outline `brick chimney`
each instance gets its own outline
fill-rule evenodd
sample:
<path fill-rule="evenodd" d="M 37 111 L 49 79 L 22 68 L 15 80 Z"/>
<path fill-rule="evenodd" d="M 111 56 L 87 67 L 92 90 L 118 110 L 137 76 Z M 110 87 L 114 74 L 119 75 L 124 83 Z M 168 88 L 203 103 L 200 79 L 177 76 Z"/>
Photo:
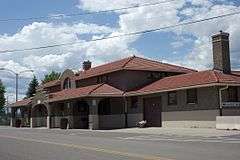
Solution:
<path fill-rule="evenodd" d="M 88 61 L 84 61 L 83 63 L 83 67 L 82 65 L 84 71 L 89 70 L 91 67 L 91 63 L 88 59 Z"/>
<path fill-rule="evenodd" d="M 214 69 L 222 71 L 223 73 L 230 74 L 231 72 L 230 54 L 229 45 L 229 34 L 224 32 L 220 31 L 221 32 L 217 34 L 212 36 L 213 54 Z"/>

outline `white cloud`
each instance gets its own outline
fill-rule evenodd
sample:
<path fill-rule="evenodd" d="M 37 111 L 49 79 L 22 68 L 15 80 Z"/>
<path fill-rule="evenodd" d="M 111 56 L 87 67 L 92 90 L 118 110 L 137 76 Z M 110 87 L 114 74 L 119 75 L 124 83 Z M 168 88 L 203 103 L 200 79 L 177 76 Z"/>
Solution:
<path fill-rule="evenodd" d="M 194 67 L 200 69 L 200 70 L 212 68 L 213 63 L 212 60 L 212 49 L 211 36 L 221 30 L 230 33 L 230 47 L 231 51 L 238 51 L 236 52 L 231 52 L 232 68 L 238 68 L 236 65 L 240 63 L 235 60 L 240 59 L 240 46 L 238 45 L 240 42 L 239 37 L 240 39 L 240 27 L 239 29 L 240 22 L 239 15 L 223 18 L 216 20 L 210 21 L 197 24 L 190 26 L 180 28 L 182 34 L 186 34 L 194 36 L 195 38 L 193 50 L 189 54 L 185 56 L 181 63 L 190 67 Z M 200 19 L 233 12 L 240 9 L 240 8 L 232 5 L 218 5 L 210 6 L 209 4 L 209 8 L 205 7 L 200 9 L 193 13 L 196 13 L 189 19 L 192 20 Z M 207 12 L 203 10 L 208 10 Z"/>
<path fill-rule="evenodd" d="M 0 67 L 8 68 L 17 72 L 28 69 L 33 69 L 39 78 L 42 78 L 44 74 L 45 74 L 52 70 L 61 71 L 67 68 L 79 69 L 83 60 L 88 59 L 93 60 L 93 65 L 100 64 L 110 59 L 117 59 L 132 54 L 136 54 L 135 50 L 130 48 L 128 44 L 132 42 L 131 38 L 115 39 L 111 39 L 103 41 L 89 43 L 85 43 L 84 36 L 92 37 L 92 38 L 104 35 L 109 36 L 116 34 L 115 29 L 105 26 L 101 26 L 96 24 L 78 23 L 70 25 L 65 23 L 58 24 L 39 22 L 35 22 L 22 28 L 20 31 L 13 35 L 0 35 L 0 50 L 15 49 L 38 47 L 47 45 L 67 43 L 75 43 L 77 44 L 53 48 L 47 48 L 47 49 L 19 52 L 0 54 Z M 7 89 L 10 92 L 14 91 L 10 88 L 14 88 L 14 84 L 10 84 L 4 79 L 4 83 L 9 85 Z M 8 73 L 0 73 L 4 78 Z M 33 76 L 28 74 L 22 76 L 26 77 Z M 23 83 L 27 83 L 29 81 L 22 81 Z"/>
<path fill-rule="evenodd" d="M 141 7 L 132 9 L 125 10 L 120 12 L 118 11 L 115 12 L 119 14 L 119 20 L 120 32 L 126 33 L 140 31 L 148 29 L 157 28 L 161 26 L 163 27 L 164 26 L 177 23 L 180 19 L 177 15 L 178 11 L 177 10 L 182 7 L 183 7 L 184 3 L 184 0 L 179 0 L 172 2 L 159 4 L 157 5 L 153 5 L 145 7 Z M 136 4 L 149 4 L 159 2 L 159 0 L 150 0 L 152 1 L 146 0 L 117 0 L 113 1 L 107 0 L 98 1 L 94 0 L 80 0 L 80 4 L 79 8 L 86 10 L 94 11 L 98 11 L 103 9 L 112 9 L 126 7 L 133 6 Z"/>

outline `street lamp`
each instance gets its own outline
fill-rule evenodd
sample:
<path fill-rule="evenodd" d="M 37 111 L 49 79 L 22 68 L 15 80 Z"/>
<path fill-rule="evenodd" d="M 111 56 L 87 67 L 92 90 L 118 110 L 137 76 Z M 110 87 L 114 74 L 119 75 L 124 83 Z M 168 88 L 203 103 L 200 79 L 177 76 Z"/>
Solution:
<path fill-rule="evenodd" d="M 10 69 L 4 68 L 0 68 L 0 71 L 7 71 L 15 75 L 16 77 L 16 101 L 18 101 L 18 85 L 19 75 L 23 73 L 30 72 L 34 73 L 34 71 L 32 70 L 25 70 L 18 72 L 16 72 Z"/>

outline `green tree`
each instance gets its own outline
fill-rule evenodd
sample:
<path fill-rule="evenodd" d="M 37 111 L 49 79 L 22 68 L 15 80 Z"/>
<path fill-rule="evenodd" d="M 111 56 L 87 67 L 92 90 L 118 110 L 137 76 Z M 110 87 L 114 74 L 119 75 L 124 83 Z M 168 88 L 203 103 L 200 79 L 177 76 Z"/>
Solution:
<path fill-rule="evenodd" d="M 46 83 L 51 81 L 56 80 L 60 77 L 61 74 L 62 73 L 53 71 L 49 73 L 50 74 L 45 75 L 43 81 L 42 79 L 42 83 Z"/>
<path fill-rule="evenodd" d="M 34 76 L 30 83 L 29 84 L 29 85 L 26 95 L 27 98 L 33 97 L 36 92 L 36 88 L 37 88 L 39 84 L 37 79 L 36 76 Z"/>
<path fill-rule="evenodd" d="M 5 87 L 0 79 L 0 112 L 3 112 L 4 111 L 4 107 L 6 100 L 4 95 L 6 91 L 5 92 Z"/>

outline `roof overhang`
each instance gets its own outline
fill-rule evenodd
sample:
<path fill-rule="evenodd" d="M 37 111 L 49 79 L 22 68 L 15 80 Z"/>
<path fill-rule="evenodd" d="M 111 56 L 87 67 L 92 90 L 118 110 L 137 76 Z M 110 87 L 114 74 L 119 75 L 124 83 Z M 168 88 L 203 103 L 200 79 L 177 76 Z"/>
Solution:
<path fill-rule="evenodd" d="M 90 97 L 122 97 L 124 93 L 124 92 L 114 87 L 107 84 L 96 84 L 98 85 L 94 85 L 80 88 L 71 89 L 67 90 L 64 91 L 64 90 L 53 94 L 51 99 L 50 97 L 48 101 L 49 103 L 58 102 L 67 101 L 75 99 Z"/>
<path fill-rule="evenodd" d="M 123 94 L 121 95 L 107 94 L 103 94 L 99 95 L 81 95 L 77 97 L 72 98 L 68 98 L 59 100 L 51 100 L 53 101 L 49 100 L 45 102 L 51 103 L 60 102 L 64 102 L 68 101 L 75 100 L 83 98 L 98 98 L 113 97 L 123 97 L 124 95 Z"/>
<path fill-rule="evenodd" d="M 176 88 L 168 89 L 161 90 L 155 91 L 154 91 L 139 92 L 139 94 L 137 91 L 132 93 L 126 93 L 126 96 L 141 96 L 145 95 L 154 94 L 173 91 L 183 90 L 197 88 L 211 87 L 218 86 L 240 86 L 240 84 L 232 83 L 210 83 L 208 84 L 197 85 L 189 86 L 185 86 Z"/>

